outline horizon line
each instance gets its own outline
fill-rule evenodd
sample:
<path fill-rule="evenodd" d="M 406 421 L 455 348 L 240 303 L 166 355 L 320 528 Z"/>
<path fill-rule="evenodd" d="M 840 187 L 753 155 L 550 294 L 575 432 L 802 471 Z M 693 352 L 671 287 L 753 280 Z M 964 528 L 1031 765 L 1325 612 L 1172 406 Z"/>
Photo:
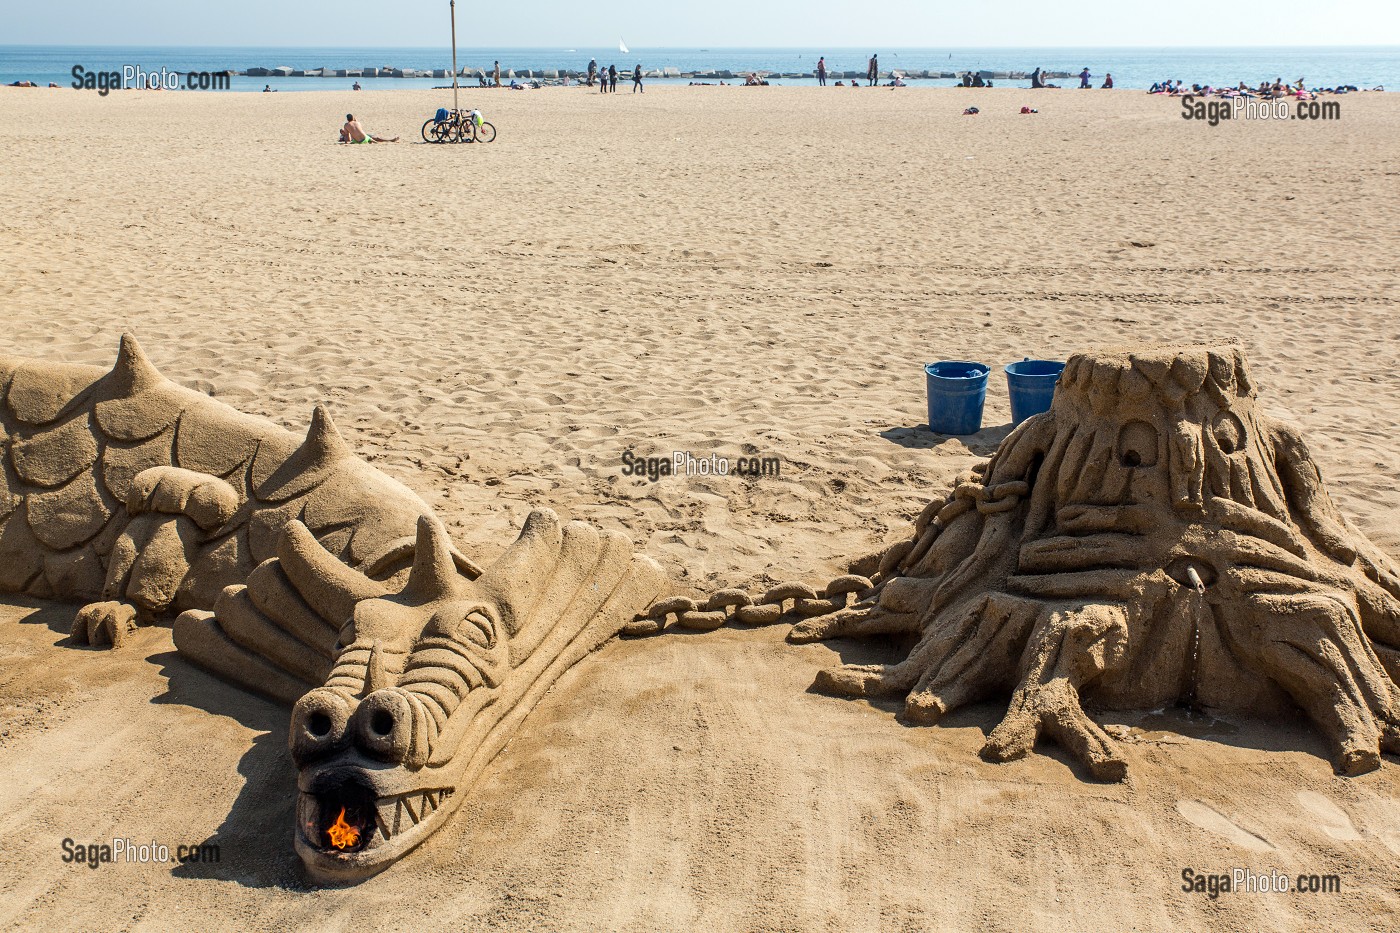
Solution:
<path fill-rule="evenodd" d="M 889 45 L 884 48 L 923 52 L 932 51 L 1051 49 L 1096 50 L 1147 49 L 1395 49 L 1400 51 L 1400 44 L 1330 44 L 1318 45 L 1296 44 L 1246 44 L 1202 44 L 1048 45 L 969 45 L 909 46 Z M 328 45 L 322 44 L 272 45 L 211 45 L 163 42 L 146 44 L 126 43 L 86 43 L 25 42 L 21 43 L 0 43 L 0 48 L 180 48 L 239 49 L 393 49 L 415 50 L 440 48 L 439 44 L 423 45 Z M 847 46 L 728 45 L 692 46 L 663 44 L 635 46 L 634 50 L 656 49 L 690 51 L 736 51 L 749 50 L 806 51 L 818 48 L 831 48 L 839 51 L 868 49 L 871 45 Z M 478 46 L 458 46 L 459 49 L 519 50 L 524 51 L 554 50 L 556 45 L 482 45 Z M 579 49 L 609 48 L 610 45 L 590 46 L 580 44 Z"/>

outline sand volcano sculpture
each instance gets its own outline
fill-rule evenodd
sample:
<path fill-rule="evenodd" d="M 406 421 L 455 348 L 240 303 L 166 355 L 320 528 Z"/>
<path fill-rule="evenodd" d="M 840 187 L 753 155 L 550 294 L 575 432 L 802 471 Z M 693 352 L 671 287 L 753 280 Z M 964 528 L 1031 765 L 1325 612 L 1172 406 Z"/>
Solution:
<path fill-rule="evenodd" d="M 1349 776 L 1379 767 L 1381 751 L 1400 753 L 1400 574 L 1389 559 L 1338 512 L 1298 431 L 1262 413 L 1244 358 L 1234 347 L 1154 349 L 1076 354 L 1061 376 L 1051 410 L 1024 422 L 944 500 L 931 504 L 916 524 L 914 536 L 882 555 L 876 583 L 854 606 L 794 626 L 793 642 L 845 637 L 904 635 L 912 646 L 905 661 L 888 666 L 844 666 L 821 673 L 818 687 L 847 696 L 905 695 L 905 716 L 929 724 L 958 707 L 990 697 L 1010 695 L 1009 709 L 982 749 L 984 758 L 1001 762 L 1026 756 L 1040 737 L 1058 742 L 1100 779 L 1123 779 L 1127 766 L 1114 742 L 1083 709 L 1154 709 L 1181 701 L 1208 709 L 1284 714 L 1301 707 L 1331 743 L 1335 770 Z"/>
<path fill-rule="evenodd" d="M 140 625 L 175 615 L 173 637 L 180 654 L 230 681 L 293 706 L 289 743 L 299 773 L 295 846 L 313 878 L 332 883 L 358 881 L 390 865 L 444 824 L 474 780 L 562 672 L 613 636 L 656 598 L 666 579 L 654 561 L 634 555 L 626 537 L 539 511 L 529 517 L 517 542 L 484 571 L 455 548 L 442 524 L 415 494 L 354 456 L 323 409 L 317 408 L 304 438 L 162 378 L 130 336 L 125 336 L 114 369 L 0 358 L 0 591 L 85 603 L 74 621 L 73 642 L 121 646 Z"/>

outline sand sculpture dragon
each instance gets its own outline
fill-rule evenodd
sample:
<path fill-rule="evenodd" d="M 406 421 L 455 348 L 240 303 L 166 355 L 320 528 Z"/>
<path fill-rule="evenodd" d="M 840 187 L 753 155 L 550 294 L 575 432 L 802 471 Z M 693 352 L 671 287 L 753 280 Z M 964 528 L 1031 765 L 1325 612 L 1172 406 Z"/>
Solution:
<path fill-rule="evenodd" d="M 299 773 L 295 846 L 313 878 L 330 883 L 355 882 L 387 867 L 444 824 L 473 781 L 561 673 L 617 633 L 655 631 L 665 574 L 619 535 L 535 511 L 510 550 L 484 571 L 459 552 L 425 502 L 353 455 L 319 408 L 304 439 L 162 378 L 128 335 L 113 369 L 0 358 L 0 590 L 80 602 L 73 641 L 122 645 L 137 625 L 172 615 L 177 650 L 222 677 L 291 705 L 290 748 Z M 920 516 L 911 539 L 851 568 L 873 578 L 853 605 L 793 627 L 791 641 L 893 634 L 910 640 L 908 660 L 886 667 L 843 667 L 822 673 L 818 685 L 846 695 L 905 694 L 908 717 L 923 723 L 984 696 L 1011 693 L 1011 708 L 983 751 L 995 761 L 1026 755 L 1040 735 L 1061 742 L 1100 778 L 1121 779 L 1125 761 L 1082 707 L 1152 708 L 1180 699 L 1206 706 L 1269 712 L 1297 702 L 1335 743 L 1337 770 L 1350 775 L 1377 766 L 1380 750 L 1400 751 L 1400 575 L 1385 556 L 1337 512 L 1298 433 L 1261 413 L 1242 357 L 1232 347 L 1082 354 L 1071 358 L 1050 411 L 1023 422 L 994 455 Z"/>
<path fill-rule="evenodd" d="M 659 594 L 665 577 L 653 560 L 635 555 L 625 537 L 539 511 L 529 517 L 517 542 L 484 571 L 458 552 L 440 521 L 414 493 L 353 456 L 323 409 L 317 409 L 304 439 L 161 377 L 131 336 L 124 336 L 114 369 L 0 358 L 0 590 L 86 603 L 75 618 L 72 639 L 79 643 L 122 645 L 139 624 L 177 613 L 172 634 L 181 654 L 234 682 L 293 706 L 290 741 L 299 781 L 295 845 L 313 878 L 334 883 L 366 878 L 405 854 L 445 822 L 472 782 L 556 679 L 576 661 L 605 642 Z"/>

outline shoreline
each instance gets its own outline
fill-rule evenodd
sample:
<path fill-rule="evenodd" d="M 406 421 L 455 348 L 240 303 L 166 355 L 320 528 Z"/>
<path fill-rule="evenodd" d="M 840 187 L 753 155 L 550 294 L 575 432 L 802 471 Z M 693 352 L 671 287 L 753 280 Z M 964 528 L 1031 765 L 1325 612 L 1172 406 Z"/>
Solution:
<path fill-rule="evenodd" d="M 791 75 L 814 75 L 817 58 L 824 55 L 831 80 L 863 79 L 871 52 L 879 52 L 881 76 L 899 72 L 917 82 L 950 87 L 963 72 L 990 76 L 999 85 L 1040 69 L 1057 83 L 1078 84 L 1072 77 L 1088 66 L 1095 86 L 1110 72 L 1119 88 L 1145 89 L 1166 79 L 1219 86 L 1306 77 L 1309 87 L 1353 86 L 1400 88 L 1400 46 L 1314 47 L 1078 47 L 894 48 L 875 49 L 807 48 L 695 49 L 656 47 L 621 52 L 613 48 L 460 48 L 456 62 L 444 48 L 119 46 L 0 46 L 0 85 L 23 79 L 68 86 L 74 65 L 93 71 L 140 67 L 151 73 L 174 69 L 181 73 L 234 75 L 233 83 L 271 82 L 287 90 L 310 73 L 322 81 L 378 81 L 365 75 L 413 74 L 419 77 L 385 77 L 385 81 L 424 82 L 450 80 L 454 65 L 466 80 L 490 69 L 497 59 L 507 84 L 512 71 L 520 80 L 583 74 L 589 59 L 630 69 L 639 62 L 650 80 L 695 75 L 701 80 L 756 73 L 792 82 L 815 82 Z"/>
<path fill-rule="evenodd" d="M 993 87 L 967 87 L 949 83 L 937 84 L 925 79 L 913 79 L 898 88 L 885 83 L 870 87 L 862 81 L 853 85 L 864 90 L 907 90 L 976 92 L 983 91 L 1021 91 L 1038 94 L 1042 92 L 1087 90 L 1123 94 L 1136 94 L 1180 100 L 1191 92 L 1179 94 L 1153 93 L 1149 89 L 1125 86 L 1082 88 L 1068 85 L 1042 88 L 997 84 Z M 356 92 L 350 84 L 331 86 L 276 86 L 271 93 L 339 93 L 452 91 L 452 85 L 416 83 L 424 79 L 398 79 L 379 79 Z M 741 76 L 737 79 L 663 78 L 644 78 L 645 87 L 678 88 L 707 86 L 718 87 L 721 79 L 726 87 L 745 87 Z M 249 86 L 223 90 L 173 89 L 176 93 L 220 96 L 264 93 L 261 87 Z M 64 90 L 100 94 L 96 89 L 72 88 L 71 83 L 48 86 L 36 83 L 28 86 L 6 83 L 0 85 L 0 90 Z M 1400 88 L 1358 87 L 1353 91 L 1338 92 L 1322 89 L 1312 93 L 1338 97 L 1397 93 Z M 578 83 L 565 84 L 554 82 L 537 86 L 521 85 L 521 90 L 582 90 L 597 93 L 597 88 Z M 820 88 L 815 80 L 772 79 L 769 88 Z M 459 92 L 510 91 L 508 83 L 499 87 L 462 83 L 458 85 Z M 167 90 L 141 87 L 112 88 L 110 92 L 159 94 Z M 849 89 L 852 85 L 849 79 L 829 79 L 824 90 Z M 619 74 L 618 91 L 630 91 L 631 78 Z M 1221 95 L 1218 87 L 1213 95 L 1194 95 L 1228 99 L 1231 95 Z M 321 81 L 353 81 L 353 79 L 317 79 Z"/>

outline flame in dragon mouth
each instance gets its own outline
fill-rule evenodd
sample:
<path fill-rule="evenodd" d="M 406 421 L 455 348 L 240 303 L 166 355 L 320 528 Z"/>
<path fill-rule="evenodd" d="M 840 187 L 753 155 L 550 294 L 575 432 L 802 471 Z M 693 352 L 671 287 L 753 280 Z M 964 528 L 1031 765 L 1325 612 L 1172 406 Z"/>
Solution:
<path fill-rule="evenodd" d="M 331 845 L 338 849 L 344 850 L 358 845 L 360 837 L 359 829 L 345 822 L 346 808 L 342 806 L 335 821 L 327 830 L 326 835 Z"/>
<path fill-rule="evenodd" d="M 304 792 L 299 795 L 299 812 L 303 838 L 315 848 L 328 856 L 344 856 L 360 853 L 368 854 L 391 843 L 400 842 L 413 830 L 431 819 L 453 794 L 452 787 L 426 788 L 379 796 L 354 779 L 328 786 L 315 792 Z"/>

